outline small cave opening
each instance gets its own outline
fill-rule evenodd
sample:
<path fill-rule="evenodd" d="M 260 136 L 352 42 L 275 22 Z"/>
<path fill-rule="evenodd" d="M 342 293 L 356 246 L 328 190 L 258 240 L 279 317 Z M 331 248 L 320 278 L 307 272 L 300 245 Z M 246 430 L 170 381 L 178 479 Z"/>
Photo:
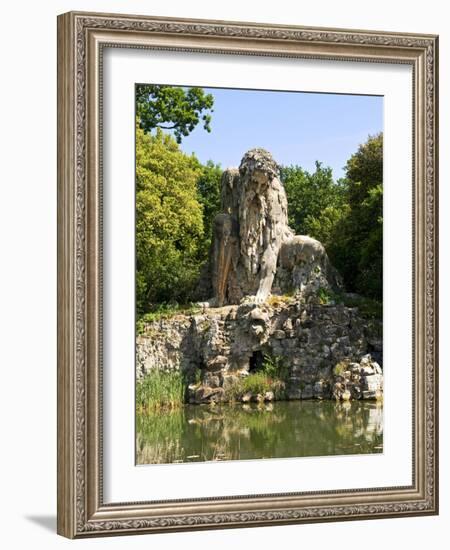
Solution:
<path fill-rule="evenodd" d="M 261 350 L 258 350 L 253 352 L 249 359 L 249 373 L 255 372 L 261 370 L 261 369 L 263 365 L 264 358 L 263 354 Z"/>
<path fill-rule="evenodd" d="M 191 368 L 189 369 L 187 378 L 189 384 L 200 384 L 202 381 L 204 372 L 206 367 L 204 361 L 201 359 L 191 364 Z"/>

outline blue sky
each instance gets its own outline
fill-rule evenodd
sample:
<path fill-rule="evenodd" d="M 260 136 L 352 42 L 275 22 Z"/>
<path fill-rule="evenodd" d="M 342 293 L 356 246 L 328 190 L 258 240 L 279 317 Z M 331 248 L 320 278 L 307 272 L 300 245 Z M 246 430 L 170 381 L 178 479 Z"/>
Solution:
<path fill-rule="evenodd" d="M 238 166 L 243 155 L 250 148 L 263 147 L 269 150 L 280 165 L 297 164 L 309 171 L 313 171 L 317 160 L 332 168 L 334 179 L 344 176 L 343 168 L 347 160 L 369 136 L 383 130 L 383 98 L 379 96 L 364 96 L 331 94 L 222 89 L 204 88 L 215 97 L 210 134 L 199 124 L 191 134 L 183 139 L 180 147 L 188 154 L 194 152 L 203 164 L 210 159 L 224 167 Z"/>

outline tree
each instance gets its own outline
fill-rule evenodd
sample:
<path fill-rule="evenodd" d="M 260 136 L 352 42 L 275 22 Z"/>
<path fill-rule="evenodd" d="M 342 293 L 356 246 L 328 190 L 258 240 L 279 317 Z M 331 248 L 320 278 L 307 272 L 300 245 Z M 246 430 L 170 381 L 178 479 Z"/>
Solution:
<path fill-rule="evenodd" d="M 366 228 L 365 232 L 361 234 L 361 238 L 358 244 L 360 252 L 355 287 L 367 295 L 375 298 L 382 299 L 383 236 L 383 219 L 382 215 L 383 201 L 383 192 L 381 184 L 378 184 L 368 190 L 367 194 L 363 201 L 359 210 L 359 214 L 356 218 L 356 223 L 362 224 Z"/>
<path fill-rule="evenodd" d="M 309 230 L 308 234 L 312 237 L 318 240 L 323 244 L 330 255 L 335 253 L 334 245 L 337 229 L 348 214 L 349 209 L 347 204 L 343 202 L 341 205 L 332 205 L 325 207 L 317 218 L 309 218 L 307 223 Z"/>
<path fill-rule="evenodd" d="M 315 172 L 310 173 L 299 166 L 293 166 L 281 167 L 281 179 L 284 184 L 288 201 L 288 207 L 289 223 L 297 234 L 307 234 L 314 237 L 313 233 L 318 231 L 317 221 L 327 208 L 338 209 L 343 203 L 343 190 L 341 185 L 333 181 L 331 168 L 322 166 L 321 162 L 316 162 Z"/>
<path fill-rule="evenodd" d="M 137 115 L 141 129 L 148 133 L 157 128 L 173 131 L 176 141 L 181 144 L 182 137 L 188 136 L 202 120 L 205 131 L 210 132 L 211 115 L 208 111 L 213 112 L 214 97 L 210 94 L 206 94 L 202 88 L 196 87 L 186 89 L 181 87 L 153 85 L 136 85 L 136 103 Z"/>
<path fill-rule="evenodd" d="M 212 227 L 214 218 L 220 210 L 221 194 L 221 182 L 222 170 L 219 164 L 215 164 L 210 159 L 206 164 L 201 167 L 201 173 L 197 182 L 198 198 L 203 207 L 203 224 L 205 231 L 203 247 L 205 260 L 206 260 L 210 245 L 212 236 Z"/>
<path fill-rule="evenodd" d="M 382 300 L 383 212 L 383 137 L 380 133 L 374 136 L 370 136 L 365 143 L 360 145 L 356 153 L 351 156 L 346 165 L 346 175 L 343 181 L 346 206 L 343 211 L 345 215 L 341 216 L 335 225 L 327 247 L 331 259 L 344 278 L 347 289 L 374 298 Z"/>
<path fill-rule="evenodd" d="M 383 139 L 382 132 L 373 136 L 369 136 L 366 142 L 360 145 L 356 153 L 350 157 L 346 165 L 346 178 L 348 185 L 348 199 L 349 203 L 356 207 L 364 201 L 371 189 L 382 183 L 383 179 Z"/>
<path fill-rule="evenodd" d="M 188 156 L 181 151 L 173 138 L 159 130 L 152 136 L 137 127 L 136 132 L 136 293 L 138 313 L 142 313 L 149 310 L 153 304 L 174 301 L 182 302 L 186 301 L 197 280 L 200 266 L 201 246 L 204 235 L 202 206 L 198 200 L 197 181 L 201 173 L 201 167 L 195 156 Z"/>

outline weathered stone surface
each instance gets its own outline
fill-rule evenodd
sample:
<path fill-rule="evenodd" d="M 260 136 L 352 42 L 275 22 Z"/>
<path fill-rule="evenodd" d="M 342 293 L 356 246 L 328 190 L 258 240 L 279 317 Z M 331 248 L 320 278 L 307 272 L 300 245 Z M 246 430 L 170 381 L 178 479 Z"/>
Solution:
<path fill-rule="evenodd" d="M 314 394 L 313 393 L 313 386 L 312 384 L 308 384 L 306 385 L 305 385 L 301 392 L 301 399 L 312 399 Z"/>
<path fill-rule="evenodd" d="M 359 363 L 351 362 L 347 362 L 347 370 L 340 372 L 335 378 L 335 382 L 333 388 L 333 395 L 337 400 L 360 399 L 381 399 L 383 394 L 383 379 L 382 370 L 379 364 L 374 360 L 370 354 L 366 354 L 361 358 Z M 346 361 L 342 361 L 339 365 L 342 368 Z"/>
<path fill-rule="evenodd" d="M 291 387 L 287 390 L 286 395 L 288 400 L 300 400 L 302 397 L 302 392 L 300 388 L 298 387 Z"/>
<path fill-rule="evenodd" d="M 215 388 L 210 387 L 201 385 L 203 386 L 198 387 L 194 392 L 194 398 L 190 401 L 197 403 L 204 403 L 219 402 L 223 400 L 224 392 L 223 388 L 219 387 Z"/>
<path fill-rule="evenodd" d="M 149 369 L 170 370 L 179 370 L 186 371 L 189 369 L 190 355 L 191 351 L 186 344 L 186 338 L 191 326 L 191 319 L 185 316 L 178 316 L 169 320 L 162 320 L 150 324 L 145 336 L 137 336 L 136 355 L 137 377 L 139 380 Z"/>
<path fill-rule="evenodd" d="M 365 376 L 364 382 L 364 386 L 366 390 L 375 392 L 378 390 L 382 389 L 383 379 L 383 378 L 381 374 L 373 374 Z"/>
<path fill-rule="evenodd" d="M 281 244 L 279 256 L 279 266 L 277 270 L 274 285 L 274 290 L 280 293 L 290 290 L 309 295 L 316 293 L 319 288 L 326 289 L 335 289 L 341 286 L 340 278 L 337 272 L 333 267 L 330 262 L 323 246 L 320 242 L 308 236 L 294 236 Z"/>
<path fill-rule="evenodd" d="M 248 392 L 244 394 L 241 399 L 242 402 L 247 403 L 251 401 L 252 399 L 252 394 L 249 392 Z"/>

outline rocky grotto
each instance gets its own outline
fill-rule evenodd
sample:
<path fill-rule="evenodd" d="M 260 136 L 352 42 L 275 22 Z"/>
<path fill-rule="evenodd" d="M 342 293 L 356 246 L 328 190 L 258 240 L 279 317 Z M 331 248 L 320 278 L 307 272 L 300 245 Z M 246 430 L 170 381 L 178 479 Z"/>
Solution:
<path fill-rule="evenodd" d="M 283 399 L 381 399 L 383 391 L 382 352 L 382 322 L 362 314 L 357 296 L 344 293 L 340 276 L 331 264 L 322 243 L 308 236 L 296 236 L 288 226 L 288 205 L 285 191 L 279 176 L 279 168 L 269 152 L 262 149 L 252 149 L 245 154 L 238 169 L 226 169 L 222 176 L 221 212 L 215 217 L 210 258 L 201 276 L 198 287 L 199 308 L 196 314 L 180 314 L 146 324 L 144 332 L 137 337 L 136 366 L 138 380 L 153 369 L 181 370 L 189 384 L 187 400 L 191 403 L 211 403 L 229 401 L 234 386 L 268 360 L 283 372 Z M 245 394 L 239 397 L 244 401 L 270 401 L 278 398 L 274 391 L 261 394 Z"/>

